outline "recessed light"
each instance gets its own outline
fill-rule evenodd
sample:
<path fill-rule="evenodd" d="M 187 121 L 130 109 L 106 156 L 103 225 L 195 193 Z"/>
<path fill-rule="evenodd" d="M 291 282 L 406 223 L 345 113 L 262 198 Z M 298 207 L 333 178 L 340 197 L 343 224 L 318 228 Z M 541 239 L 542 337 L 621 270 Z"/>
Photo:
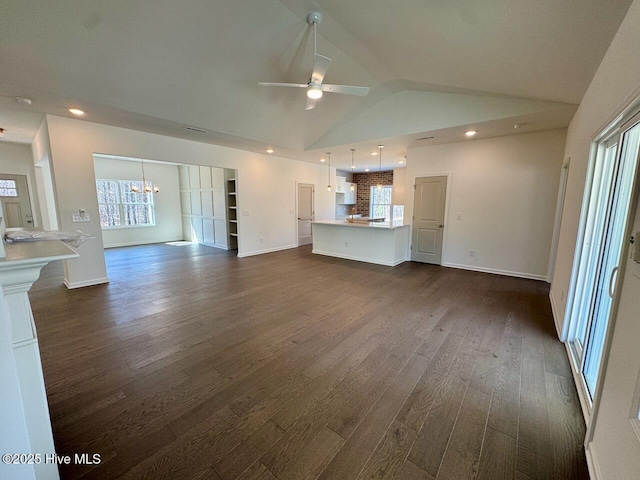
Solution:
<path fill-rule="evenodd" d="M 28 98 L 24 97 L 15 97 L 16 102 L 23 105 L 30 105 L 32 104 L 32 100 Z"/>
<path fill-rule="evenodd" d="M 351 169 L 355 169 L 355 165 L 353 165 L 352 164 Z"/>
<path fill-rule="evenodd" d="M 270 148 L 267 148 L 265 151 L 267 152 L 265 153 L 272 154 L 274 153 L 274 149 Z"/>
<path fill-rule="evenodd" d="M 377 156 L 378 154 L 378 152 L 376 151 L 372 151 L 371 154 L 373 156 Z"/>
<path fill-rule="evenodd" d="M 83 110 L 75 108 L 69 108 L 68 111 L 73 114 L 76 115 L 80 116 L 85 114 L 85 112 Z"/>
<path fill-rule="evenodd" d="M 326 160 L 326 158 L 322 157 L 324 158 L 320 158 L 321 163 L 322 162 L 325 162 Z"/>
<path fill-rule="evenodd" d="M 468 137 L 472 137 L 476 135 L 477 133 L 477 131 L 473 130 L 468 130 L 470 131 L 466 131 L 465 134 Z"/>
<path fill-rule="evenodd" d="M 404 160 L 401 160 L 397 162 L 400 164 L 404 164 Z"/>
<path fill-rule="evenodd" d="M 370 169 L 369 168 L 365 168 L 365 172 L 369 172 Z"/>

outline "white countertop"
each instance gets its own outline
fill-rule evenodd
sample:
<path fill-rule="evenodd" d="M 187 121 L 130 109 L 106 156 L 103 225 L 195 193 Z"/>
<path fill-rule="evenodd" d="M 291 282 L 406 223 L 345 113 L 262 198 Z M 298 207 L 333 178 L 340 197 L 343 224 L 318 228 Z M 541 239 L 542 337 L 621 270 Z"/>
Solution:
<path fill-rule="evenodd" d="M 43 241 L 21 242 L 5 243 L 6 258 L 0 258 L 0 267 L 12 265 L 25 265 L 58 260 L 65 260 L 79 257 L 78 254 L 70 247 L 60 241 L 56 240 L 54 241 Z"/>
<path fill-rule="evenodd" d="M 381 222 L 365 222 L 367 223 L 359 222 L 350 223 L 346 220 L 332 220 L 316 221 L 312 222 L 313 224 L 338 226 L 345 227 L 367 228 L 376 229 L 391 230 L 404 227 L 408 227 L 410 225 L 405 223 L 401 218 L 392 222 L 387 221 Z"/>

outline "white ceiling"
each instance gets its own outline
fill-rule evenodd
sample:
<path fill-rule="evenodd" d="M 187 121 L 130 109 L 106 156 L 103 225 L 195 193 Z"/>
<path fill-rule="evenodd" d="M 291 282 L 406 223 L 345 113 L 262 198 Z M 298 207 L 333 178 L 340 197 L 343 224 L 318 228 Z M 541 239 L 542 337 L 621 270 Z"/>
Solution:
<path fill-rule="evenodd" d="M 434 143 L 461 141 L 467 127 L 479 130 L 478 138 L 567 126 L 632 0 L 579 0 L 548 2 L 525 0 L 273 0 L 95 1 L 0 0 L 0 127 L 6 128 L 5 140 L 30 143 L 44 113 L 71 116 L 65 109 L 74 105 L 86 110 L 86 120 L 261 152 L 271 145 L 279 156 L 317 162 L 324 152 L 332 151 L 334 165 L 345 167 L 350 163 L 350 148 L 356 148 L 358 166 L 378 166 L 369 153 L 380 141 L 386 145 L 384 164 L 395 167 L 410 146 L 427 143 L 415 139 L 435 135 Z M 325 82 L 371 86 L 371 94 L 364 98 L 325 94 L 314 111 L 304 111 L 305 90 L 258 87 L 257 81 L 306 83 L 310 74 L 312 50 L 310 28 L 304 18 L 314 8 L 326 16 L 318 28 L 318 52 L 333 58 Z M 15 95 L 32 98 L 32 106 L 17 105 Z M 207 130 L 203 135 L 183 130 L 187 124 Z M 528 123 L 515 132 L 513 123 Z"/>

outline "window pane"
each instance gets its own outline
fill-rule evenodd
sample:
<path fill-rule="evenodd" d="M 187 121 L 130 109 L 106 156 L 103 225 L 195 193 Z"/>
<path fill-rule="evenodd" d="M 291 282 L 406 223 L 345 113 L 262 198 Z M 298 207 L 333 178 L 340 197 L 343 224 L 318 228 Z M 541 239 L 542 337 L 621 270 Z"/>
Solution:
<path fill-rule="evenodd" d="M 100 220 L 101 226 L 105 227 L 112 226 L 117 226 L 121 225 L 120 212 L 119 207 L 116 203 L 115 205 L 109 204 L 100 204 L 99 207 Z"/>
<path fill-rule="evenodd" d="M 118 182 L 114 180 L 97 180 L 96 182 L 98 198 L 98 203 L 119 203 L 119 195 Z"/>
<path fill-rule="evenodd" d="M 0 196 L 5 197 L 18 197 L 17 185 L 15 180 L 6 179 L 2 179 L 0 182 Z"/>
<path fill-rule="evenodd" d="M 123 205 L 125 218 L 125 225 L 153 225 L 153 211 L 151 205 L 129 204 Z"/>

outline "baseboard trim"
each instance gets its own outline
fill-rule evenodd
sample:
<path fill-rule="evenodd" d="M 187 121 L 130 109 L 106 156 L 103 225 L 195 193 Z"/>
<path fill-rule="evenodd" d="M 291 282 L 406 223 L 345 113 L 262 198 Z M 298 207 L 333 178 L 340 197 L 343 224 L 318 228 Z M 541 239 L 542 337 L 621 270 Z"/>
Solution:
<path fill-rule="evenodd" d="M 170 240 L 161 240 L 145 241 L 141 241 L 127 242 L 104 245 L 103 247 L 104 249 L 124 247 L 133 246 L 146 245 L 157 244 L 176 241 L 182 241 L 182 239 L 172 239 L 174 240 L 168 239 Z"/>
<path fill-rule="evenodd" d="M 386 266 L 394 267 L 406 261 L 405 259 L 401 259 L 393 262 L 374 261 L 368 258 L 361 257 L 334 253 L 330 252 L 326 252 L 318 250 L 312 250 L 312 253 L 331 257 L 357 261 L 375 264 Z"/>
<path fill-rule="evenodd" d="M 507 276 L 529 279 L 533 280 L 546 281 L 546 275 L 529 274 L 527 273 L 488 268 L 468 265 L 451 263 L 447 262 L 443 262 L 441 265 L 445 267 L 467 270 L 500 275 Z"/>
<path fill-rule="evenodd" d="M 91 286 L 105 284 L 110 282 L 109 277 L 104 277 L 102 278 L 94 279 L 81 282 L 75 282 L 71 283 L 65 278 L 63 284 L 69 289 L 74 289 Z"/>
<path fill-rule="evenodd" d="M 238 253 L 237 257 L 241 257 L 240 258 L 252 256 L 264 254 L 285 250 L 296 248 L 298 247 L 297 243 L 296 245 L 290 245 L 261 250 L 249 252 Z"/>
<path fill-rule="evenodd" d="M 564 342 L 566 340 L 562 338 L 562 330 L 558 322 L 559 322 L 559 318 L 560 318 L 557 312 L 555 301 L 552 290 L 550 290 L 549 294 L 549 298 L 553 317 L 557 335 L 560 340 Z"/>
<path fill-rule="evenodd" d="M 567 353 L 570 367 L 581 407 L 586 427 L 589 428 L 591 420 L 591 407 L 588 398 L 588 396 L 584 382 L 580 372 L 576 370 L 574 359 L 570 344 L 567 342 L 563 342 Z"/>
<path fill-rule="evenodd" d="M 593 454 L 590 443 L 589 446 L 585 448 L 585 455 L 587 463 L 589 474 L 591 480 L 600 480 L 603 478 L 598 465 L 596 458 Z"/>

